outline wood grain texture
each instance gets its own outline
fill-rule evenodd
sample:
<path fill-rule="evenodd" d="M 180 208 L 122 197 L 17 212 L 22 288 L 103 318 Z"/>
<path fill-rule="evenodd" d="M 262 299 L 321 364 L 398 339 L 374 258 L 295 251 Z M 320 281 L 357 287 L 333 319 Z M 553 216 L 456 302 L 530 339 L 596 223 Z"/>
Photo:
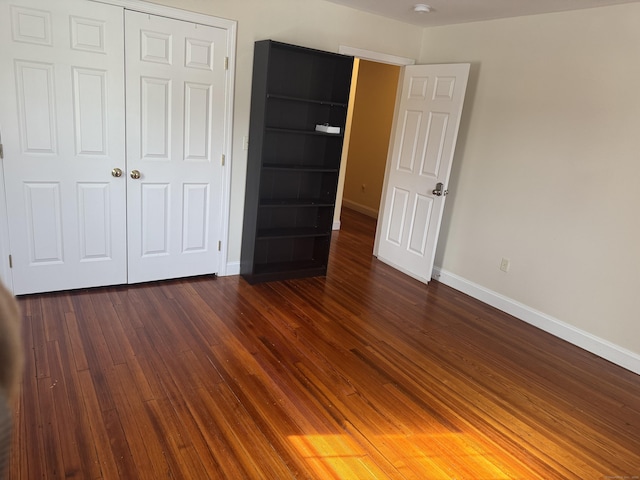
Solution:
<path fill-rule="evenodd" d="M 15 405 L 15 427 L 10 469 L 11 479 L 64 478 L 101 479 L 329 479 L 596 479 L 640 477 L 640 377 L 434 281 L 425 287 L 371 257 L 375 225 L 370 218 L 345 210 L 341 231 L 334 234 L 328 276 L 250 286 L 241 277 L 203 278 L 21 297 L 27 358 L 21 394 Z"/>

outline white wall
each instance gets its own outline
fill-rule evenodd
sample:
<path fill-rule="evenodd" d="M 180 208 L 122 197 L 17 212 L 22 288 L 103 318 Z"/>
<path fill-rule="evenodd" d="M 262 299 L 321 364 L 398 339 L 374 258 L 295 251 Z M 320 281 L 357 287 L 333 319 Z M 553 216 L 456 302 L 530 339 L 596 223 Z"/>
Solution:
<path fill-rule="evenodd" d="M 271 39 L 336 52 L 341 44 L 406 57 L 417 58 L 421 48 L 422 29 L 320 0 L 155 0 L 160 4 L 234 20 L 238 21 L 238 31 L 234 117 L 231 200 L 229 243 L 229 264 L 237 264 L 240 259 L 240 253 L 247 152 L 242 149 L 242 137 L 248 134 L 253 45 L 256 40 Z"/>
<path fill-rule="evenodd" d="M 428 29 L 424 33 L 421 63 L 472 62 L 472 71 L 460 133 L 436 264 L 445 272 L 531 308 L 614 348 L 640 355 L 640 27 L 640 3 L 609 7 Z M 502 256 L 512 260 L 509 274 L 499 271 Z"/>

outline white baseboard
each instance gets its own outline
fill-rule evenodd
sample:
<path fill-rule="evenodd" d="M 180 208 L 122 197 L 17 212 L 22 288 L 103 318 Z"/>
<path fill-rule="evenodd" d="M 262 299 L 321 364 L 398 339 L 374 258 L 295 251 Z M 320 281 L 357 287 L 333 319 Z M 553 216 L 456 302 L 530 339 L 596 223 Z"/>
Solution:
<path fill-rule="evenodd" d="M 334 221 L 332 225 L 332 230 L 340 230 L 341 225 L 341 221 L 339 220 L 335 221 Z"/>
<path fill-rule="evenodd" d="M 218 276 L 226 276 L 239 275 L 240 273 L 240 262 L 238 261 L 236 262 L 228 262 L 226 265 L 226 270 L 223 274 Z"/>
<path fill-rule="evenodd" d="M 507 297 L 445 270 L 435 267 L 433 273 L 434 279 L 513 316 L 538 328 L 633 372 L 640 375 L 640 355 L 589 333 Z"/>
<path fill-rule="evenodd" d="M 344 207 L 345 207 L 373 218 L 378 218 L 378 210 L 369 207 L 352 201 L 345 198 L 344 197 L 342 203 Z"/>

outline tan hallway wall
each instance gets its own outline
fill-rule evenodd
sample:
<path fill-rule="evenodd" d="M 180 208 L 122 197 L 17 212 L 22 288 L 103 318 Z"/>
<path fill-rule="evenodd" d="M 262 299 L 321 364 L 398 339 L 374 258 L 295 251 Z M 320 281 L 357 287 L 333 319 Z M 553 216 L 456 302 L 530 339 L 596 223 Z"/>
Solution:
<path fill-rule="evenodd" d="M 343 205 L 377 218 L 381 196 L 391 128 L 393 117 L 400 67 L 366 60 L 360 60 L 352 120 L 343 198 Z"/>

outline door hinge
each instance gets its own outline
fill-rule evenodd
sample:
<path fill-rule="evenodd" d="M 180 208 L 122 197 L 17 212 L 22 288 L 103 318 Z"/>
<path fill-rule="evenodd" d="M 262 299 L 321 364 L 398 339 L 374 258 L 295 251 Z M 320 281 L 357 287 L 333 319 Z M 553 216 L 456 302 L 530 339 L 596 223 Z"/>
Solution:
<path fill-rule="evenodd" d="M 3 147 L 3 146 L 0 142 L 0 159 L 3 159 L 4 158 Z"/>
<path fill-rule="evenodd" d="M 9 268 L 13 268 L 12 257 L 12 255 L 9 255 Z"/>
<path fill-rule="evenodd" d="M 226 159 L 225 154 L 222 154 L 221 157 L 221 165 L 224 166 L 225 166 L 225 161 Z"/>
<path fill-rule="evenodd" d="M 218 241 L 218 251 L 221 251 L 221 247 L 222 245 L 221 241 Z"/>
<path fill-rule="evenodd" d="M 229 66 L 229 57 L 225 57 L 224 64 L 225 71 L 226 70 L 228 70 Z"/>

